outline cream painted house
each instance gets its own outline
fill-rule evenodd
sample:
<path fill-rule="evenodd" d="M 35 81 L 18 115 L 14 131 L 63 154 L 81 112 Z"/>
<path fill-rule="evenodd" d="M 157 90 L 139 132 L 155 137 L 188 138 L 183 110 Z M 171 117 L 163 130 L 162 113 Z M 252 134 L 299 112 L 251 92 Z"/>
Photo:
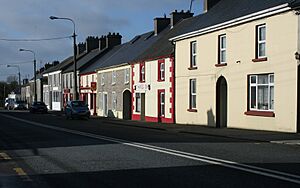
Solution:
<path fill-rule="evenodd" d="M 170 39 L 176 44 L 175 55 L 176 59 L 175 74 L 176 94 L 175 98 L 176 110 L 176 122 L 182 124 L 192 124 L 208 126 L 288 132 L 299 132 L 299 61 L 295 57 L 295 53 L 300 51 L 299 39 L 300 35 L 300 18 L 297 9 L 300 1 L 295 1 L 291 4 L 289 0 L 273 0 L 269 1 L 253 0 L 241 0 L 237 3 L 231 0 L 221 0 L 209 6 L 209 0 L 206 3 L 206 13 L 181 23 L 181 27 L 186 27 L 186 31 Z"/>

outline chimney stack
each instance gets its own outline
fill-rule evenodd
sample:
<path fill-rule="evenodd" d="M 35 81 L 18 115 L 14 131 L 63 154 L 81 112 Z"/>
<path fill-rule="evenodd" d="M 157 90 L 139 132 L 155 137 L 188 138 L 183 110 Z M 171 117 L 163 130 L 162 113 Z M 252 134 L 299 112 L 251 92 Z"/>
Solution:
<path fill-rule="evenodd" d="M 27 79 L 23 79 L 23 85 L 24 85 L 28 84 L 29 80 L 26 78 Z"/>
<path fill-rule="evenodd" d="M 171 18 L 171 27 L 173 28 L 177 23 L 183 19 L 184 19 L 188 18 L 193 17 L 194 14 L 189 11 L 185 12 L 183 10 L 180 12 L 179 12 L 176 10 L 170 14 Z"/>
<path fill-rule="evenodd" d="M 107 43 L 106 42 L 107 38 L 106 40 L 107 37 L 105 36 L 101 36 L 101 38 L 99 40 L 99 49 L 100 51 L 106 48 Z"/>
<path fill-rule="evenodd" d="M 106 47 L 109 48 L 113 48 L 113 47 L 121 44 L 121 42 L 122 36 L 118 33 L 112 33 L 114 34 L 109 33 L 106 38 Z"/>
<path fill-rule="evenodd" d="M 221 0 L 204 0 L 204 12 L 207 12 Z"/>
<path fill-rule="evenodd" d="M 155 18 L 154 21 L 154 31 L 155 33 L 153 34 L 157 35 L 167 27 L 170 25 L 170 18 L 166 18 L 166 14 L 163 18 Z"/>
<path fill-rule="evenodd" d="M 84 52 L 85 52 L 86 48 L 86 44 L 84 43 L 79 43 L 77 46 L 77 55 L 79 55 Z"/>
<path fill-rule="evenodd" d="M 99 48 L 99 38 L 97 37 L 90 36 L 86 38 L 86 52 L 88 53 L 93 50 Z"/>

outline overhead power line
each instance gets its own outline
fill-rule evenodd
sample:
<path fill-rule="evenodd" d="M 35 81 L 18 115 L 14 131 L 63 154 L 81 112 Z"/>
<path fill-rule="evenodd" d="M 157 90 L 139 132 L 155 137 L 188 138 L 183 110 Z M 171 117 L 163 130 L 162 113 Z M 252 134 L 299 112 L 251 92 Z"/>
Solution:
<path fill-rule="evenodd" d="M 35 42 L 44 41 L 59 40 L 70 38 L 73 36 L 63 36 L 65 37 L 60 37 L 48 38 L 32 39 L 16 39 L 0 38 L 0 41 L 17 42 Z"/>

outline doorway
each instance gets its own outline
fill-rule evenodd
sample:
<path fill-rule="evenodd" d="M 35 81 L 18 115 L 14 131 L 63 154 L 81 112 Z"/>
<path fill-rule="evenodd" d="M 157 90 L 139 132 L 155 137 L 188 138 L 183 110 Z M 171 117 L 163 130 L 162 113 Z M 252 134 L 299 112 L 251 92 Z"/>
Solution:
<path fill-rule="evenodd" d="M 222 76 L 218 79 L 216 86 L 216 125 L 217 128 L 222 128 L 227 127 L 227 83 L 226 79 Z"/>
<path fill-rule="evenodd" d="M 128 120 L 132 119 L 131 118 L 132 107 L 131 106 L 131 92 L 129 90 L 125 90 L 123 93 L 123 119 Z"/>
<path fill-rule="evenodd" d="M 145 93 L 141 93 L 141 121 L 145 121 Z"/>

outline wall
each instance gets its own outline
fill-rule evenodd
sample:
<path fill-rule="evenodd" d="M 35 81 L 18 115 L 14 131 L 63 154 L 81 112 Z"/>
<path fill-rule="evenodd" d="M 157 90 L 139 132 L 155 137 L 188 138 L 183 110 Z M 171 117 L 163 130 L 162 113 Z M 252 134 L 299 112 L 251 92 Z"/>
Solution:
<path fill-rule="evenodd" d="M 130 90 L 130 84 L 131 76 L 130 65 L 126 65 L 118 67 L 104 70 L 101 70 L 97 72 L 97 103 L 98 115 L 101 116 L 105 116 L 103 109 L 103 93 L 107 93 L 108 97 L 108 116 L 110 117 L 114 117 L 122 119 L 123 117 L 123 92 L 126 90 Z M 116 93 L 117 100 L 116 105 L 117 106 L 116 110 L 112 110 L 112 92 Z M 129 69 L 129 82 L 125 83 L 125 69 Z M 112 84 L 112 72 L 116 70 L 116 80 L 115 84 Z M 104 73 L 105 78 L 105 82 L 103 86 L 101 83 L 101 78 Z"/>
<path fill-rule="evenodd" d="M 133 103 L 133 119 L 140 120 L 140 113 L 136 111 L 136 100 L 135 93 L 145 93 L 145 111 L 146 121 L 151 121 L 156 122 L 161 121 L 167 123 L 173 123 L 174 119 L 173 112 L 174 112 L 173 103 L 174 98 L 173 95 L 173 74 L 172 76 L 173 70 L 173 58 L 169 58 L 159 59 L 164 60 L 165 66 L 165 81 L 159 81 L 158 78 L 159 71 L 158 70 L 159 60 L 153 60 L 144 62 L 145 64 L 145 70 L 146 74 L 145 83 L 148 87 L 146 90 L 132 89 Z M 160 121 L 159 119 L 158 102 L 159 104 L 158 90 L 164 90 L 165 94 L 165 115 Z M 140 64 L 133 64 L 133 88 L 140 84 Z"/>
<path fill-rule="evenodd" d="M 216 84 L 217 80 L 220 76 L 224 76 L 227 81 L 228 87 L 228 127 L 263 130 L 290 132 L 296 132 L 296 103 L 296 81 L 297 76 L 296 67 L 297 63 L 293 54 L 297 51 L 298 29 L 297 16 L 292 12 L 288 12 L 282 14 L 229 28 L 200 36 L 176 42 L 176 122 L 183 124 L 195 124 L 209 126 L 215 126 L 216 118 Z M 247 111 L 248 83 L 247 79 L 249 74 L 261 74 L 263 73 L 274 73 L 275 79 L 275 108 L 274 106 L 275 117 L 266 117 L 250 116 L 243 114 Z M 256 26 L 262 24 L 266 24 L 267 45 L 266 50 L 268 61 L 253 63 L 252 61 L 255 57 L 255 34 Z M 218 35 L 226 34 L 227 38 L 227 66 L 219 67 L 214 66 L 218 60 Z M 189 79 L 197 78 L 197 112 L 188 112 L 189 104 Z M 197 41 L 197 56 L 198 70 L 188 70 L 190 59 L 190 41 Z"/>

